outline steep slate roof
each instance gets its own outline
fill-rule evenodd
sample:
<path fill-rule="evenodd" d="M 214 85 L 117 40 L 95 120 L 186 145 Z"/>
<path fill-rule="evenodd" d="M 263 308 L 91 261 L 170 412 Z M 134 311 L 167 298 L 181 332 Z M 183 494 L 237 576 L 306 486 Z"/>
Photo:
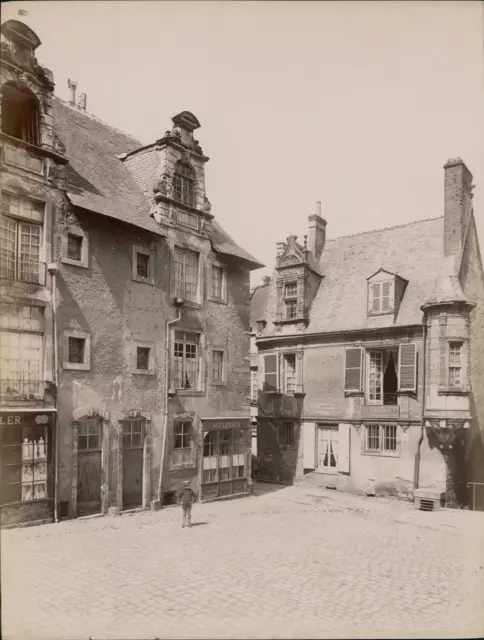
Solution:
<path fill-rule="evenodd" d="M 270 284 L 268 285 L 259 285 L 252 293 L 250 303 L 250 325 L 254 331 L 255 330 L 257 322 L 265 318 L 265 311 L 270 290 Z"/>
<path fill-rule="evenodd" d="M 143 146 L 139 141 L 77 108 L 72 107 L 55 97 L 53 103 L 54 127 L 57 135 L 66 146 L 66 155 L 69 161 L 67 168 L 67 193 L 74 205 L 142 228 L 162 236 L 166 235 L 162 228 L 150 215 L 149 205 L 148 201 L 130 173 L 118 156 L 122 154 L 131 152 Z M 237 244 L 224 230 L 217 221 L 213 219 L 211 239 L 214 249 L 220 253 L 237 257 L 248 262 L 250 268 L 258 268 L 264 266 Z"/>
<path fill-rule="evenodd" d="M 76 108 L 72 108 L 55 97 L 53 104 L 54 127 L 57 135 L 66 146 L 66 154 L 69 161 L 67 168 L 67 193 L 74 205 L 134 225 L 161 235 L 166 235 L 158 224 L 150 217 L 148 204 L 131 176 L 117 155 L 141 147 L 140 142 Z"/>
<path fill-rule="evenodd" d="M 408 282 L 395 322 L 389 317 L 388 326 L 401 326 L 421 324 L 422 316 L 421 306 L 430 299 L 434 290 L 436 274 L 442 273 L 446 266 L 443 251 L 443 240 L 444 218 L 440 217 L 399 226 L 328 240 L 321 258 L 320 267 L 323 278 L 311 305 L 309 323 L 303 333 L 319 333 L 365 329 L 373 326 L 367 315 L 367 279 L 381 268 L 400 276 Z M 273 322 L 276 311 L 276 288 L 272 285 L 267 304 L 265 318 L 268 322 L 262 336 L 275 335 Z M 281 333 L 297 333 L 288 327 Z"/>

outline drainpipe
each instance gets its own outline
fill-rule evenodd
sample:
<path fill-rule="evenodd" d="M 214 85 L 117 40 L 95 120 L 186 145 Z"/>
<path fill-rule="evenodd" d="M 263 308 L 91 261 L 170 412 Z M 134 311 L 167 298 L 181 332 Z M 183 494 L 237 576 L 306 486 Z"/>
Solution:
<path fill-rule="evenodd" d="M 418 489 L 419 485 L 420 464 L 421 454 L 420 456 L 421 447 L 424 437 L 424 419 L 425 409 L 426 387 L 426 375 L 427 353 L 427 324 L 425 323 L 423 330 L 423 360 L 422 373 L 423 377 L 422 390 L 422 401 L 421 422 L 420 435 L 417 447 L 417 452 L 415 456 L 414 477 L 414 490 Z"/>
<path fill-rule="evenodd" d="M 55 397 L 55 406 L 57 409 L 58 383 L 58 359 L 57 336 L 57 298 L 56 294 L 57 288 L 56 278 L 59 266 L 55 263 L 50 263 L 47 268 L 51 276 L 52 286 L 52 297 L 53 331 L 53 340 L 54 362 L 53 380 L 56 392 Z M 56 412 L 55 423 L 54 450 L 54 521 L 59 523 L 58 510 L 58 484 L 59 474 L 58 470 L 59 462 L 59 423 L 57 414 Z"/>
<path fill-rule="evenodd" d="M 181 309 L 182 301 L 176 298 L 176 302 L 178 305 L 178 316 L 174 319 L 166 322 L 165 347 L 165 397 L 164 418 L 163 435 L 160 462 L 159 480 L 157 498 L 161 505 L 162 494 L 163 472 L 165 453 L 167 436 L 168 416 L 168 411 L 170 367 L 169 368 L 170 356 L 170 327 L 181 319 Z"/>

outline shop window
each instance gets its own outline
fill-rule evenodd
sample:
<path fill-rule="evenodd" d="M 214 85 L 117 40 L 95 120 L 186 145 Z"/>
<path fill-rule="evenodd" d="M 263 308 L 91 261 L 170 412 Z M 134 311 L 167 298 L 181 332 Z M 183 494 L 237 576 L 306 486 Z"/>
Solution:
<path fill-rule="evenodd" d="M 1 124 L 3 133 L 33 145 L 39 146 L 39 133 L 40 125 L 38 101 L 32 92 L 19 88 L 11 83 L 6 83 L 2 88 L 1 93 L 2 113 Z"/>
<path fill-rule="evenodd" d="M 42 500 L 48 498 L 47 479 L 48 435 L 48 427 L 41 425 L 31 427 L 15 428 L 4 427 L 2 431 L 2 453 L 1 484 L 0 499 L 2 504 Z"/>

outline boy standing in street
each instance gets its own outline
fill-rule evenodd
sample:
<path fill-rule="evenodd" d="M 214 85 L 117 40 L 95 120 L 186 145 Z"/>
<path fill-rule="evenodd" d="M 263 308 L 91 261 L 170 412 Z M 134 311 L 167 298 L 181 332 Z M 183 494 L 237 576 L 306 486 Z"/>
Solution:
<path fill-rule="evenodd" d="M 184 481 L 183 486 L 179 494 L 179 500 L 182 504 L 183 514 L 182 528 L 186 526 L 190 527 L 192 526 L 191 522 L 192 506 L 196 499 L 196 495 L 189 485 L 189 481 Z"/>

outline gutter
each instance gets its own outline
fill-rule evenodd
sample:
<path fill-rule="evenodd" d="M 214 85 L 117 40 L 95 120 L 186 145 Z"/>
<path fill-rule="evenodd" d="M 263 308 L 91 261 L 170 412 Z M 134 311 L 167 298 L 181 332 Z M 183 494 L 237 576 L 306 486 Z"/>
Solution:
<path fill-rule="evenodd" d="M 178 316 L 174 319 L 166 322 L 165 345 L 165 403 L 164 414 L 163 433 L 162 446 L 160 460 L 160 467 L 158 488 L 157 499 L 160 503 L 161 508 L 163 474 L 166 445 L 167 436 L 168 414 L 169 388 L 169 377 L 170 369 L 169 365 L 170 359 L 170 327 L 181 319 L 181 305 L 178 309 Z"/>
<path fill-rule="evenodd" d="M 423 360 L 422 373 L 423 377 L 422 390 L 422 408 L 421 415 L 420 436 L 417 445 L 417 451 L 415 456 L 414 473 L 414 491 L 419 488 L 420 463 L 421 457 L 421 447 L 424 437 L 424 421 L 425 409 L 426 387 L 426 375 L 427 353 L 427 324 L 425 323 L 423 327 Z"/>
<path fill-rule="evenodd" d="M 286 334 L 278 336 L 274 335 L 270 336 L 261 336 L 256 339 L 256 344 L 260 344 L 272 342 L 280 342 L 286 340 L 292 340 L 296 339 L 299 341 L 316 337 L 319 337 L 323 339 L 334 337 L 344 337 L 352 335 L 361 335 L 390 332 L 394 334 L 396 330 L 405 331 L 403 330 L 421 328 L 422 324 L 416 324 L 412 325 L 390 326 L 386 327 L 366 328 L 353 329 L 341 331 L 317 332 L 297 334 Z"/>
<path fill-rule="evenodd" d="M 54 361 L 53 380 L 55 387 L 55 398 L 54 403 L 57 410 L 58 386 L 58 351 L 57 328 L 57 282 L 56 278 L 58 269 L 57 263 L 52 263 L 47 266 L 52 279 L 52 303 L 53 325 L 53 341 Z M 54 447 L 54 522 L 59 523 L 58 504 L 59 464 L 59 424 L 58 415 L 56 415 L 55 424 Z"/>

